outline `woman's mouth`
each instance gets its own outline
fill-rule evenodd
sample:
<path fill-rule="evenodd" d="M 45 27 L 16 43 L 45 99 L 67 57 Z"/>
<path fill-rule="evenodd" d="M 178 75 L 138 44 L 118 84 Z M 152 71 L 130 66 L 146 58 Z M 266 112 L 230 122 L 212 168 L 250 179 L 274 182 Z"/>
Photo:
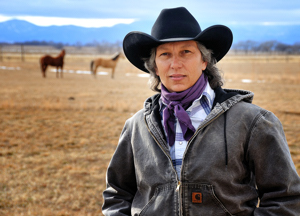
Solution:
<path fill-rule="evenodd" d="M 179 74 L 174 74 L 170 76 L 171 79 L 177 81 L 181 80 L 185 78 L 185 75 Z"/>

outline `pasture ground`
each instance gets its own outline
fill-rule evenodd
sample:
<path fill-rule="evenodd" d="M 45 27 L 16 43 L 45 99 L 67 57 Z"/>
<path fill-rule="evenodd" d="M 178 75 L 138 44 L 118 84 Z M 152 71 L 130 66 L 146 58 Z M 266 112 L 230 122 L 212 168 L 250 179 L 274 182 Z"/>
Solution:
<path fill-rule="evenodd" d="M 74 73 L 64 73 L 64 79 L 57 79 L 54 73 L 48 68 L 46 79 L 42 78 L 38 63 L 39 54 L 25 56 L 25 63 L 12 56 L 0 60 L 0 197 L 0 215 L 95 215 L 101 215 L 102 192 L 105 187 L 105 176 L 106 168 L 117 144 L 119 135 L 123 127 L 125 120 L 142 107 L 144 100 L 153 93 L 147 86 L 147 78 L 137 76 L 144 73 L 140 72 L 124 59 L 120 60 L 115 73 L 115 79 L 110 79 L 110 70 L 102 68 L 97 70 L 108 71 L 109 75 L 98 75 L 96 80 L 89 74 L 78 74 L 73 71 L 89 71 L 89 64 L 93 56 L 66 55 L 65 64 L 65 69 Z M 287 137 L 292 157 L 299 175 L 300 172 L 300 56 L 227 56 L 218 65 L 223 70 L 226 82 L 224 87 L 245 89 L 254 92 L 254 103 L 275 113 L 282 123 Z"/>

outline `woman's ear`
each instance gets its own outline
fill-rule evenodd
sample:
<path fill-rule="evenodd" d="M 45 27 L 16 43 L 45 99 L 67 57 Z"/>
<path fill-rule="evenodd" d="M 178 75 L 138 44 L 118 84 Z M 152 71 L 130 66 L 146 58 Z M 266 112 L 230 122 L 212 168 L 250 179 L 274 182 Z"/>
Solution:
<path fill-rule="evenodd" d="M 155 72 L 158 77 L 159 75 L 159 73 L 157 67 L 155 67 Z"/>
<path fill-rule="evenodd" d="M 203 72 L 206 68 L 208 63 L 207 62 L 203 62 L 202 66 L 201 70 L 202 69 Z"/>

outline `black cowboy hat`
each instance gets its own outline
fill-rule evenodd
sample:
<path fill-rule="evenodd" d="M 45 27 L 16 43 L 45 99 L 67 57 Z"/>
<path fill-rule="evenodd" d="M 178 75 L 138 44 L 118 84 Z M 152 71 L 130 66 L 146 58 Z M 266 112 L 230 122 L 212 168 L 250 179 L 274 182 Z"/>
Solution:
<path fill-rule="evenodd" d="M 233 36 L 231 31 L 228 27 L 221 25 L 214 25 L 202 31 L 197 21 L 187 9 L 183 7 L 177 7 L 179 8 L 163 9 L 154 24 L 151 31 L 151 35 L 142 32 L 136 31 L 131 32 L 126 35 L 123 41 L 123 45 L 124 53 L 129 61 L 138 68 L 148 73 L 148 70 L 144 67 L 144 63 L 143 59 L 150 57 L 150 53 L 151 49 L 163 43 L 181 41 L 193 40 L 198 41 L 208 49 L 213 50 L 213 55 L 217 61 L 221 60 L 229 50 L 232 44 Z"/>

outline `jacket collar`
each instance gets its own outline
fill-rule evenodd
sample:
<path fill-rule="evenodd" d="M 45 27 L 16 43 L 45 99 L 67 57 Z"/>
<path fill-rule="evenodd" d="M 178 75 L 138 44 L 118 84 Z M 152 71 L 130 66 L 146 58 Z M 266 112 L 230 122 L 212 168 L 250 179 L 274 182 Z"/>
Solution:
<path fill-rule="evenodd" d="M 215 99 L 213 103 L 213 109 L 217 103 L 221 104 L 226 101 L 231 104 L 235 104 L 240 101 L 244 101 L 250 103 L 252 103 L 253 98 L 254 94 L 252 92 L 244 90 L 226 89 L 222 89 L 221 87 L 217 87 L 219 88 L 214 89 L 216 96 L 215 94 Z M 154 111 L 154 113 L 159 115 L 159 104 L 160 94 L 156 94 L 146 100 L 144 105 L 145 109 L 145 115 L 149 114 Z"/>
<path fill-rule="evenodd" d="M 219 88 L 214 89 L 216 96 L 213 104 L 213 108 L 212 109 L 214 108 L 216 104 L 221 104 L 224 110 L 226 110 L 233 106 L 237 103 L 241 101 L 244 101 L 248 103 L 252 103 L 252 102 L 254 95 L 252 92 L 244 90 L 228 89 L 222 89 L 221 87 L 217 87 Z"/>

